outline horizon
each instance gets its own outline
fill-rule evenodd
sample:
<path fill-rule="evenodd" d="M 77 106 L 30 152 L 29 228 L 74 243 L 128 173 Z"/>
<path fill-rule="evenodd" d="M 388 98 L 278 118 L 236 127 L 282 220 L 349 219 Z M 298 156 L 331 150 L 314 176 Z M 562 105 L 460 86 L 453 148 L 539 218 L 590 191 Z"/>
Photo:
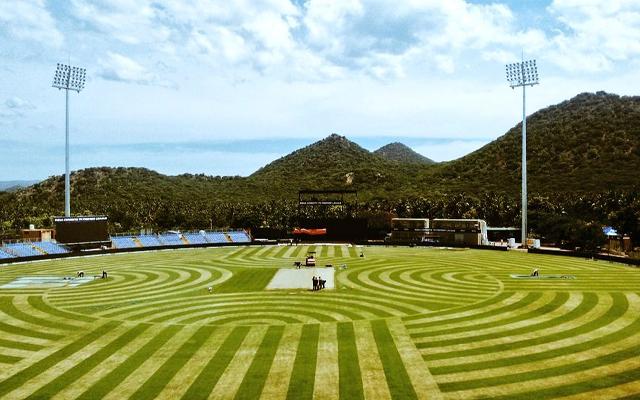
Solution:
<path fill-rule="evenodd" d="M 0 68 L 0 181 L 33 180 L 64 174 L 64 95 L 50 86 L 57 61 L 87 68 L 87 87 L 80 93 L 70 93 L 71 170 L 102 166 L 143 167 L 167 174 L 248 175 L 270 162 L 335 132 L 371 151 L 396 140 L 434 161 L 447 161 L 464 156 L 503 135 L 521 121 L 521 94 L 510 89 L 504 75 L 504 64 L 520 60 L 522 48 L 526 59 L 537 58 L 542 83 L 527 92 L 527 115 L 585 92 L 604 91 L 621 95 L 636 95 L 629 82 L 640 81 L 640 3 L 629 1 L 600 2 L 552 1 L 456 1 L 428 2 L 279 0 L 225 2 L 207 1 L 189 6 L 167 0 L 103 2 L 98 0 L 28 1 L 0 3 L 0 52 L 5 62 Z"/>

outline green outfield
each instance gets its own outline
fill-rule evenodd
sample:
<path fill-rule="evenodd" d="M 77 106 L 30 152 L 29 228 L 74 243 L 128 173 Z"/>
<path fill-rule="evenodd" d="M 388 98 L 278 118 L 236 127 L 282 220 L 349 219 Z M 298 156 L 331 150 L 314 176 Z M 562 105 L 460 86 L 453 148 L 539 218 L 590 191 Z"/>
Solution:
<path fill-rule="evenodd" d="M 275 247 L 265 246 L 180 250 L 65 259 L 0 267 L 0 286 L 24 277 L 73 276 L 80 269 L 91 277 L 107 270 L 109 279 L 97 279 L 75 287 L 32 287 L 0 290 L 0 398 L 65 399 L 320 399 L 466 399 L 470 398 L 527 399 L 599 399 L 640 397 L 640 270 L 607 262 L 513 252 L 419 248 L 366 247 L 363 252 L 347 246 Z M 317 292 L 301 289 L 265 290 L 278 268 L 292 268 L 293 260 L 302 260 L 308 250 L 316 250 L 321 264 L 348 265 L 335 271 L 336 289 Z M 572 275 L 575 279 L 514 279 L 511 274 L 529 274 L 535 266 L 544 275 Z"/>

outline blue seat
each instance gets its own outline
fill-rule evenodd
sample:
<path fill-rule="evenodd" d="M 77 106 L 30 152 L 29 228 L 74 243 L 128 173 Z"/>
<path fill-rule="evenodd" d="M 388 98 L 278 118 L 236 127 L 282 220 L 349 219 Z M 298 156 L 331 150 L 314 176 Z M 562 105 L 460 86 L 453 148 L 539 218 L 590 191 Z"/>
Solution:
<path fill-rule="evenodd" d="M 5 245 L 5 248 L 9 249 L 10 251 L 20 257 L 32 257 L 44 254 L 37 250 L 29 243 L 12 243 Z"/>
<path fill-rule="evenodd" d="M 227 233 L 234 243 L 247 243 L 251 241 L 251 239 L 248 234 L 244 231 L 233 231 L 231 232 L 227 232 Z"/>
<path fill-rule="evenodd" d="M 158 237 L 159 241 L 164 245 L 184 245 L 179 235 L 175 233 L 165 233 L 158 235 Z"/>
<path fill-rule="evenodd" d="M 136 243 L 133 241 L 133 237 L 131 236 L 113 236 L 115 237 L 111 237 L 112 245 L 113 247 L 118 248 L 133 248 L 137 247 Z"/>
<path fill-rule="evenodd" d="M 70 253 L 69 249 L 59 244 L 51 242 L 33 242 L 33 246 L 34 245 L 48 254 L 63 254 Z"/>
<path fill-rule="evenodd" d="M 206 239 L 202 234 L 198 233 L 185 233 L 184 236 L 190 244 L 203 244 L 208 243 Z"/>
<path fill-rule="evenodd" d="M 205 235 L 206 240 L 210 243 L 228 243 L 228 241 L 224 233 L 220 232 L 206 232 Z"/>
<path fill-rule="evenodd" d="M 162 245 L 162 243 L 157 239 L 159 238 L 155 235 L 139 235 L 137 237 L 141 244 L 145 247 L 163 246 Z"/>
<path fill-rule="evenodd" d="M 1 248 L 0 249 L 0 259 L 2 259 L 15 258 L 16 256 L 8 252 Z"/>

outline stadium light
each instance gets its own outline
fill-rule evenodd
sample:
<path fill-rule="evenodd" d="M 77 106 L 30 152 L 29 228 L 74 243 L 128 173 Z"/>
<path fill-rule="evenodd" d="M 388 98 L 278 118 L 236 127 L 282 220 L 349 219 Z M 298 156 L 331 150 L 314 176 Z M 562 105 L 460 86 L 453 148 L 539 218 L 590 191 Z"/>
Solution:
<path fill-rule="evenodd" d="M 536 60 L 529 60 L 525 61 L 523 56 L 522 61 L 506 65 L 506 77 L 511 88 L 522 87 L 523 114 L 522 129 L 522 173 L 521 214 L 522 228 L 521 236 L 523 249 L 527 247 L 527 189 L 527 182 L 526 131 L 526 86 L 533 86 L 539 84 L 539 78 L 537 69 Z"/>
<path fill-rule="evenodd" d="M 65 90 L 66 109 L 65 128 L 65 216 L 70 216 L 70 182 L 69 159 L 69 89 L 79 93 L 84 87 L 86 79 L 86 69 L 65 64 L 58 63 L 54 76 L 52 87 Z"/>

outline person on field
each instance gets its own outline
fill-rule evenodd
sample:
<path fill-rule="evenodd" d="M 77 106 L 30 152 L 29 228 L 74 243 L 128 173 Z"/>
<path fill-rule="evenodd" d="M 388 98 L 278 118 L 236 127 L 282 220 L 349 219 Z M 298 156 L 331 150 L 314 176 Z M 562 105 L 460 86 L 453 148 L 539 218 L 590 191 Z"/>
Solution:
<path fill-rule="evenodd" d="M 539 270 L 536 268 L 532 271 L 531 276 L 534 277 L 539 277 Z"/>
<path fill-rule="evenodd" d="M 312 279 L 313 285 L 313 291 L 317 290 L 317 279 L 314 275 Z"/>
<path fill-rule="evenodd" d="M 108 275 L 106 271 L 104 270 L 103 269 L 101 278 L 103 279 L 107 279 Z"/>

